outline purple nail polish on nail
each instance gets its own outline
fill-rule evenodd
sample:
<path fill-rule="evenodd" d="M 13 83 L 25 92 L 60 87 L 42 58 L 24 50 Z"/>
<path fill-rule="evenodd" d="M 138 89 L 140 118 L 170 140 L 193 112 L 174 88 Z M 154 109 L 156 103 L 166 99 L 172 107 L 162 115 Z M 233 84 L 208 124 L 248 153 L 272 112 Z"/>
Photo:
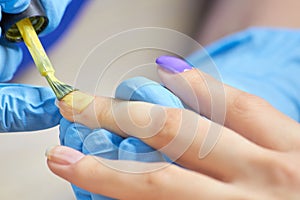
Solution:
<path fill-rule="evenodd" d="M 156 62 L 160 67 L 173 73 L 181 73 L 192 69 L 192 67 L 185 61 L 179 58 L 171 56 L 162 56 L 158 58 L 157 58 Z"/>

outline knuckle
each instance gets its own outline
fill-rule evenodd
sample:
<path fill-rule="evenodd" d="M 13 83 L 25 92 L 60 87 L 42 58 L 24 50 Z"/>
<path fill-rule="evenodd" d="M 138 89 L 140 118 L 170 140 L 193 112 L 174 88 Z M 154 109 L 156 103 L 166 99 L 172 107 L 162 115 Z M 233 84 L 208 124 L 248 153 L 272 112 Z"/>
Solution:
<path fill-rule="evenodd" d="M 300 165 L 298 160 L 296 161 L 294 156 L 287 153 L 277 152 L 268 152 L 263 155 L 259 157 L 256 161 L 254 169 L 263 172 L 262 175 L 263 180 L 269 183 L 270 184 L 271 182 L 273 186 L 292 187 L 296 187 L 298 188 L 300 184 L 300 176 L 296 173 L 298 170 Z"/>
<path fill-rule="evenodd" d="M 145 185 L 148 187 L 146 187 L 149 193 L 151 193 L 155 192 L 155 194 L 156 198 L 161 199 L 165 199 L 166 195 L 163 190 L 160 189 L 163 188 L 167 188 L 170 183 L 171 182 L 172 182 L 173 177 L 177 172 L 178 171 L 176 167 L 173 165 L 169 165 L 169 166 L 161 170 L 160 170 L 145 174 Z"/>
<path fill-rule="evenodd" d="M 197 70 L 191 71 L 190 75 L 189 73 L 188 76 L 189 77 L 187 77 L 190 84 L 190 85 L 194 86 L 198 86 L 197 85 L 205 83 L 205 80 L 202 73 L 200 72 L 202 71 Z"/>
<path fill-rule="evenodd" d="M 282 184 L 288 184 L 292 183 L 292 185 L 298 185 L 299 187 L 300 181 L 300 177 L 296 175 L 296 173 L 298 170 L 299 164 L 295 165 L 295 163 L 294 159 L 292 159 L 286 156 L 286 154 L 280 153 L 280 155 L 276 157 L 272 163 L 271 171 L 274 178 L 275 178 L 275 182 L 278 182 Z M 297 184 L 294 183 L 298 182 L 297 183 Z"/>
<path fill-rule="evenodd" d="M 178 109 L 168 108 L 170 109 L 166 109 L 167 117 L 165 122 L 162 126 L 161 128 L 155 136 L 156 141 L 161 144 L 158 145 L 160 146 L 164 146 L 168 144 L 175 136 L 179 128 L 181 119 L 181 115 L 182 111 L 179 109 Z"/>
<path fill-rule="evenodd" d="M 83 177 L 94 178 L 97 173 L 99 173 L 99 169 L 98 171 L 100 165 L 99 161 L 96 161 L 94 157 L 89 155 L 87 156 L 86 156 L 79 161 L 73 165 L 71 165 L 72 170 L 70 171 L 73 171 L 74 177 Z"/>
<path fill-rule="evenodd" d="M 153 172 L 151 173 L 145 174 L 145 183 L 147 186 L 147 188 L 151 188 L 156 187 L 161 179 L 158 176 L 159 173 L 157 172 Z"/>
<path fill-rule="evenodd" d="M 249 160 L 248 165 L 244 166 L 244 170 L 242 170 L 238 179 L 241 178 L 247 185 L 247 192 L 253 191 L 248 189 L 254 186 L 254 187 L 261 186 L 261 189 L 257 190 L 257 195 L 261 196 L 262 195 L 266 197 L 273 197 L 270 199 L 299 199 L 295 198 L 295 194 L 299 194 L 300 181 L 300 177 L 298 173 L 299 166 L 300 162 L 297 159 L 298 155 L 292 155 L 289 153 L 276 152 L 267 150 L 264 150 L 255 155 L 253 154 Z"/>
<path fill-rule="evenodd" d="M 244 92 L 240 92 L 232 101 L 230 107 L 229 105 L 231 111 L 236 113 L 239 114 L 250 113 L 254 112 L 257 113 L 256 111 L 261 109 L 262 108 L 268 107 L 270 106 L 268 102 L 261 98 L 257 96 Z"/>

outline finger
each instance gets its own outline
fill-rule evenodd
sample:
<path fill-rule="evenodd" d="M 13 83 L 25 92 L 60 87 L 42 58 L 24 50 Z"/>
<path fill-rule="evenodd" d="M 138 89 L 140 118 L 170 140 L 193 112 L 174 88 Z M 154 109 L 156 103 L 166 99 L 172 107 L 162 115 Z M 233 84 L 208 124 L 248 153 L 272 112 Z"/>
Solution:
<path fill-rule="evenodd" d="M 79 151 L 82 151 L 83 143 L 83 142 L 88 135 L 92 133 L 92 130 L 87 127 L 77 123 L 72 123 L 63 118 L 60 122 L 60 140 L 62 145 L 68 146 L 73 148 Z"/>
<path fill-rule="evenodd" d="M 158 151 L 152 148 L 140 140 L 140 139 L 132 137 L 128 137 L 121 142 L 119 148 L 119 155 L 118 159 L 121 160 L 129 160 L 145 162 L 161 162 L 165 161 L 162 154 Z"/>
<path fill-rule="evenodd" d="M 95 130 L 84 139 L 82 152 L 87 155 L 92 155 L 108 159 L 118 159 L 118 156 L 119 146 L 123 138 L 108 131 L 103 129 L 98 129 L 96 130 Z"/>
<path fill-rule="evenodd" d="M 244 162 L 254 162 L 251 160 L 259 156 L 265 155 L 262 149 L 232 131 L 201 117 L 192 111 L 173 108 L 163 107 L 157 105 L 141 102 L 130 102 L 122 101 L 101 97 L 95 97 L 94 101 L 83 111 L 74 115 L 69 106 L 63 102 L 59 102 L 60 110 L 63 116 L 72 121 L 72 120 L 94 128 L 101 127 L 125 137 L 129 135 L 140 139 L 147 144 L 156 149 L 166 154 L 171 158 L 183 166 L 198 171 L 203 172 L 221 179 L 231 180 L 243 173 L 242 167 Z M 228 148 L 229 143 L 232 147 Z"/>
<path fill-rule="evenodd" d="M 124 100 L 143 101 L 150 103 L 156 104 L 169 107 L 184 108 L 182 103 L 178 97 L 177 97 L 171 92 L 170 91 L 159 84 L 151 80 L 147 79 L 143 77 L 137 77 L 125 81 L 123 82 L 117 87 L 116 92 L 116 98 Z"/>
<path fill-rule="evenodd" d="M 65 136 L 69 127 L 74 123 L 67 120 L 64 118 L 63 117 L 60 121 L 59 132 L 60 132 L 59 137 L 61 146 L 62 144 L 63 146 L 65 142 L 64 141 Z"/>
<path fill-rule="evenodd" d="M 206 74 L 196 69 L 192 69 L 188 64 L 183 61 L 173 57 L 162 57 L 157 60 L 159 67 L 158 73 L 164 85 L 181 98 L 187 105 L 208 118 L 221 124 L 223 119 L 226 126 L 258 144 L 265 147 L 278 150 L 286 151 L 295 149 L 299 149 L 300 145 L 299 124 L 278 111 L 265 101 L 259 98 L 226 85 L 218 81 Z"/>
<path fill-rule="evenodd" d="M 27 85 L 0 84 L 0 94 L 1 98 L 0 105 L 0 132 L 27 131 L 31 131 L 44 129 L 52 127 L 58 124 L 58 123 L 61 118 L 61 116 L 55 104 L 55 96 L 49 88 L 35 87 Z"/>
<path fill-rule="evenodd" d="M 100 159 L 88 156 L 86 157 L 79 152 L 65 147 L 57 147 L 48 152 L 48 165 L 51 171 L 70 182 L 91 192 L 105 195 L 118 199 L 139 199 L 143 196 L 143 199 L 237 199 L 241 198 L 241 193 L 231 186 L 217 181 L 206 176 L 171 165 L 165 166 L 165 163 L 143 163 L 128 161 L 116 161 Z M 131 171 L 136 173 L 128 173 L 128 169 Z"/>
<path fill-rule="evenodd" d="M 0 82 L 6 82 L 12 79 L 20 64 L 22 60 L 22 56 L 23 54 L 21 48 L 14 44 L 8 44 L 10 43 L 3 41 L 5 40 L 0 40 L 0 53 L 1 57 L 0 62 Z"/>
<path fill-rule="evenodd" d="M 15 13 L 19 13 L 25 10 L 28 6 L 30 2 L 30 0 L 8 0 L 10 1 L 5 0 L 1 0 L 0 3 L 1 6 L 3 10 L 3 12 L 12 13 L 17 14 Z"/>

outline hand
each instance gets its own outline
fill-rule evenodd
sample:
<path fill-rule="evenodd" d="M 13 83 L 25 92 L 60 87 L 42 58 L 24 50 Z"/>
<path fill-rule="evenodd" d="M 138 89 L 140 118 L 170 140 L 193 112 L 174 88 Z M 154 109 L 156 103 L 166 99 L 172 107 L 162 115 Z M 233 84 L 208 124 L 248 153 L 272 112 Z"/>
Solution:
<path fill-rule="evenodd" d="M 6 42 L 7 41 L 0 40 L 0 57 L 2 58 L 0 61 L 0 81 L 5 82 L 11 80 L 19 65 L 22 59 L 22 51 L 15 44 Z M 44 35 L 49 33 L 55 29 L 59 24 L 62 18 L 66 8 L 71 0 L 64 0 L 60 1 L 56 0 L 40 0 L 45 10 L 47 16 L 49 20 L 49 23 L 47 27 L 40 35 Z M 0 22 L 1 20 L 1 12 L 16 13 L 22 12 L 24 10 L 28 7 L 30 0 L 9 0 L 11 1 L 4 0 L 0 0 Z M 0 37 L 1 35 L 1 27 L 0 29 Z"/>
<path fill-rule="evenodd" d="M 0 132 L 21 131 L 30 131 L 43 129 L 52 127 L 58 124 L 61 117 L 57 109 L 54 105 L 55 97 L 50 89 L 25 85 L 4 84 L 0 84 L 0 94 L 1 98 L 0 105 L 1 107 L 0 112 L 0 116 L 2 116 L 0 124 Z M 0 39 L 0 82 L 6 82 L 12 79 L 22 59 L 22 50 L 16 45 Z M 42 34 L 46 34 L 54 30 L 58 25 L 70 0 L 64 0 L 60 1 L 56 0 L 40 0 L 43 6 L 49 19 L 49 25 Z M 2 11 L 10 13 L 18 13 L 26 9 L 30 1 L 31 0 L 0 0 L 0 11 Z M 1 19 L 1 12 L 0 13 L 0 21 Z M 0 31 L 0 37 L 1 35 L 1 29 Z"/>
<path fill-rule="evenodd" d="M 25 85 L 15 84 L 0 84 L 0 95 L 1 99 L 0 104 L 0 132 L 25 131 L 31 131 L 44 129 L 52 127 L 58 124 L 61 117 L 60 113 L 55 105 L 55 97 L 51 89 L 42 87 Z"/>
<path fill-rule="evenodd" d="M 145 163 L 122 161 L 111 161 L 97 157 L 87 156 L 75 150 L 65 147 L 55 147 L 48 152 L 48 166 L 57 175 L 86 190 L 115 198 L 130 199 L 144 198 L 151 199 L 298 199 L 300 195 L 298 188 L 300 187 L 299 161 L 300 141 L 300 125 L 276 110 L 269 104 L 260 98 L 238 90 L 222 84 L 206 74 L 196 69 L 191 69 L 186 63 L 176 60 L 166 62 L 163 58 L 160 62 L 159 74 L 165 86 L 182 99 L 194 112 L 184 109 L 171 108 L 140 102 L 130 102 L 115 100 L 110 98 L 96 97 L 94 103 L 81 113 L 73 114 L 72 109 L 62 102 L 59 102 L 61 112 L 66 119 L 73 120 L 93 128 L 99 128 L 99 125 L 124 137 L 132 136 L 137 137 L 147 144 L 162 151 L 186 169 L 163 163 Z M 224 125 L 213 122 L 211 118 L 222 119 L 215 115 L 215 106 L 223 105 L 227 109 Z M 209 153 L 201 157 L 202 149 L 207 144 L 212 146 Z M 213 134 L 220 135 L 213 141 L 209 140 Z M 179 74 L 171 73 L 166 69 L 175 69 Z M 219 90 L 214 90 L 220 86 L 224 89 L 225 95 Z M 209 91 L 207 86 L 214 89 Z M 211 99 L 210 96 L 219 98 Z M 148 169 L 160 169 L 150 171 Z M 206 118 L 199 116 L 203 114 Z"/>
<path fill-rule="evenodd" d="M 129 137 L 124 139 L 110 132 L 103 129 L 98 129 L 92 130 L 82 125 L 69 122 L 63 118 L 60 123 L 60 138 L 61 144 L 72 148 L 82 152 L 86 155 L 92 155 L 108 159 L 118 160 L 131 160 L 147 162 L 157 162 L 164 161 L 164 157 L 168 161 L 169 159 L 157 151 L 150 147 L 140 140 L 133 137 Z M 145 101 L 156 104 L 172 107 L 184 108 L 180 100 L 168 90 L 159 84 L 145 78 L 139 77 L 125 81 L 118 86 L 116 93 L 116 97 L 120 99 L 138 101 Z M 101 195 L 94 194 L 79 188 L 72 184 L 73 189 L 78 200 L 92 199 L 94 200 L 105 199 L 109 198 Z"/>

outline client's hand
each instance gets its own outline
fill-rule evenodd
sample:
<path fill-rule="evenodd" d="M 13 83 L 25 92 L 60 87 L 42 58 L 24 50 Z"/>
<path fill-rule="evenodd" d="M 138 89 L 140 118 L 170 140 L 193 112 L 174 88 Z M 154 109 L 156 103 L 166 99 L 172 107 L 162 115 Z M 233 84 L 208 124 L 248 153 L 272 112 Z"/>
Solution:
<path fill-rule="evenodd" d="M 122 137 L 134 136 L 173 159 L 184 168 L 162 162 L 152 163 L 145 163 L 129 161 L 111 160 L 86 155 L 67 147 L 55 147 L 48 152 L 48 166 L 55 174 L 88 191 L 120 199 L 266 199 L 298 199 L 300 195 L 298 188 L 300 187 L 299 159 L 300 143 L 300 125 L 275 109 L 262 99 L 222 84 L 206 74 L 189 66 L 185 62 L 174 59 L 167 60 L 161 59 L 160 64 L 159 74 L 165 86 L 183 100 L 192 110 L 165 107 L 144 102 L 124 101 L 101 97 L 96 97 L 93 103 L 81 113 L 77 113 L 63 102 L 59 102 L 60 111 L 66 119 L 80 123 L 92 128 L 104 128 L 118 134 Z"/>

